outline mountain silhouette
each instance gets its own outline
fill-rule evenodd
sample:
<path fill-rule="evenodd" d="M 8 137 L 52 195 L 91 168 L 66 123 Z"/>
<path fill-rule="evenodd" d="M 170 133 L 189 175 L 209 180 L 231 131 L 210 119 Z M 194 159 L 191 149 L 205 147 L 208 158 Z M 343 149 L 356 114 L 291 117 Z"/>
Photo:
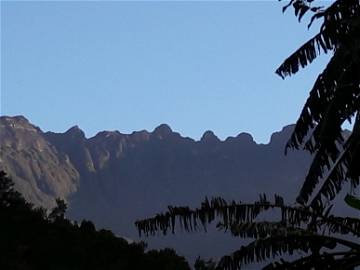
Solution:
<path fill-rule="evenodd" d="M 97 226 L 111 229 L 119 235 L 136 240 L 138 236 L 133 224 L 135 220 L 151 216 L 166 209 L 167 205 L 180 205 L 197 206 L 204 197 L 219 196 L 229 199 L 252 201 L 261 193 L 280 193 L 289 201 L 294 200 L 310 163 L 310 156 L 302 151 L 291 152 L 285 157 L 284 152 L 285 144 L 293 129 L 293 125 L 287 126 L 272 135 L 269 144 L 257 144 L 249 133 L 244 133 L 221 140 L 211 131 L 206 131 L 199 141 L 183 137 L 164 123 L 151 131 L 137 131 L 130 134 L 123 134 L 117 131 L 103 131 L 90 138 L 86 138 L 84 133 L 77 125 L 63 133 L 45 132 L 31 123 L 23 116 L 8 117 L 3 115 L 0 119 L 0 143 L 1 147 L 0 168 L 4 170 L 13 178 L 16 188 L 29 200 L 35 204 L 50 208 L 54 206 L 55 198 L 60 197 L 65 199 L 69 206 L 68 217 L 77 220 L 85 219 L 94 221 Z M 184 234 L 163 237 L 153 237 L 146 239 L 151 247 L 175 247 L 181 255 L 194 256 L 201 255 L 205 257 L 224 254 L 239 246 L 238 240 L 222 235 Z"/>

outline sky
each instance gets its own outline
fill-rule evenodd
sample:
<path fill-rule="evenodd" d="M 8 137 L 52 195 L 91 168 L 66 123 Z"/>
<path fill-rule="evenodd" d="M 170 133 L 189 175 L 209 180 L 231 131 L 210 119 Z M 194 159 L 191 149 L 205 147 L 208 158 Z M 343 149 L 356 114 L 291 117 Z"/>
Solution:
<path fill-rule="evenodd" d="M 320 71 L 324 68 L 329 56 L 322 56 L 311 65 L 294 76 L 283 80 L 274 73 L 281 62 L 318 30 L 316 26 L 307 31 L 307 18 L 300 24 L 291 10 L 282 14 L 283 1 L 261 1 L 213 2 L 100 2 L 67 2 L 25 2 L 1 1 L 1 115 L 23 115 L 44 131 L 63 132 L 77 124 L 89 138 L 102 130 L 118 130 L 123 133 L 146 129 L 150 131 L 163 122 L 184 136 L 198 140 L 206 130 L 212 130 L 221 139 L 248 131 L 258 143 L 268 143 L 271 134 L 296 121 L 312 85 Z"/>

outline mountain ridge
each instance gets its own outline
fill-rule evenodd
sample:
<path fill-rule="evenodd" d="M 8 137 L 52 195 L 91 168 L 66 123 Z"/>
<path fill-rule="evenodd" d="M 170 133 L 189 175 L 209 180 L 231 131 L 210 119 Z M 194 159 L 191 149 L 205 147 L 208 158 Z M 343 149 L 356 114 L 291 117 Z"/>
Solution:
<path fill-rule="evenodd" d="M 25 116 L 21 115 L 10 116 L 6 115 L 2 115 L 0 118 L 0 122 L 7 119 L 11 121 L 21 121 L 26 122 L 30 124 L 37 129 L 42 131 L 44 134 L 49 132 L 59 134 L 63 134 L 69 132 L 73 132 L 77 130 L 83 134 L 86 139 L 91 139 L 97 136 L 102 133 L 112 134 L 110 133 L 128 136 L 139 133 L 145 133 L 149 134 L 153 133 L 157 133 L 163 129 L 167 129 L 169 133 L 173 133 L 178 134 L 183 138 L 187 138 L 192 140 L 195 142 L 199 142 L 205 137 L 209 134 L 209 132 L 219 139 L 220 142 L 224 142 L 233 138 L 238 138 L 236 137 L 248 135 L 256 144 L 270 144 L 271 137 L 274 133 L 281 132 L 285 129 L 290 128 L 291 130 L 294 126 L 294 124 L 289 124 L 284 126 L 279 130 L 274 132 L 270 135 L 267 143 L 263 143 L 257 142 L 249 132 L 245 132 L 241 131 L 241 132 L 235 135 L 230 135 L 224 138 L 225 139 L 221 139 L 211 130 L 205 130 L 202 134 L 198 139 L 183 135 L 178 132 L 173 130 L 168 124 L 162 123 L 158 125 L 151 131 L 145 129 L 133 131 L 130 133 L 123 133 L 116 129 L 114 130 L 102 130 L 97 132 L 91 136 L 86 136 L 85 132 L 81 128 L 79 125 L 74 125 L 62 132 L 48 131 L 44 131 L 38 126 L 31 124 L 29 120 Z"/>
<path fill-rule="evenodd" d="M 286 126 L 281 131 L 273 133 L 268 144 L 257 144 L 250 134 L 242 132 L 235 136 L 220 140 L 212 131 L 206 131 L 200 140 L 183 137 L 165 124 L 158 126 L 151 133 L 145 130 L 124 134 L 117 131 L 102 131 L 87 139 L 85 133 L 76 125 L 62 133 L 44 132 L 22 116 L 10 117 L 0 117 L 0 135 L 1 151 L 0 169 L 5 169 L 13 178 L 17 189 L 24 194 L 25 198 L 38 205 L 50 208 L 54 205 L 54 199 L 58 197 L 66 199 L 69 205 L 68 217 L 76 220 L 87 219 L 93 220 L 97 226 L 113 229 L 117 234 L 137 240 L 137 233 L 132 223 L 137 219 L 144 218 L 165 210 L 167 205 L 182 205 L 197 206 L 205 196 L 222 196 L 228 199 L 252 200 L 262 193 L 285 192 L 285 199 L 292 200 L 301 184 L 311 156 L 301 151 L 291 152 L 285 158 L 284 151 L 285 144 L 291 133 L 293 125 Z M 214 256 L 206 247 L 215 239 L 211 237 L 201 240 L 204 244 L 197 247 L 186 236 L 179 239 L 159 238 L 147 240 L 155 247 L 173 246 L 181 251 L 183 255 L 190 256 L 198 249 L 203 251 L 197 255 Z M 229 251 L 229 239 L 216 239 L 222 254 Z"/>

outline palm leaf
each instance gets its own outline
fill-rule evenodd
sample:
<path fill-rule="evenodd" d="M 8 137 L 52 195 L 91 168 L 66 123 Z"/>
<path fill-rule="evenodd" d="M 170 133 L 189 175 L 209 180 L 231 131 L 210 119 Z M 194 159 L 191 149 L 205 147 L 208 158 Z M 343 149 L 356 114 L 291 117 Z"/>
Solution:
<path fill-rule="evenodd" d="M 277 74 L 283 78 L 298 72 L 300 67 L 303 68 L 312 62 L 322 51 L 326 53 L 337 48 L 339 44 L 343 42 L 343 38 L 353 29 L 349 28 L 352 19 L 357 20 L 359 15 L 360 1 L 358 0 L 338 0 L 323 12 L 319 8 L 315 8 L 316 12 L 311 20 L 310 25 L 316 19 L 323 18 L 324 20 L 320 32 L 311 39 L 305 43 L 289 57 L 284 61 L 276 71 Z M 307 1 L 295 1 L 289 3 L 292 4 L 299 19 L 304 15 L 304 11 L 299 11 L 302 9 L 307 11 L 310 10 Z"/>
<path fill-rule="evenodd" d="M 136 221 L 135 224 L 138 229 L 139 234 L 152 235 L 159 231 L 166 235 L 170 231 L 174 233 L 177 225 L 185 231 L 191 231 L 206 230 L 206 225 L 212 223 L 215 219 L 219 220 L 218 229 L 229 230 L 233 233 L 241 227 L 244 233 L 243 236 L 252 237 L 272 233 L 271 228 L 305 226 L 310 230 L 317 231 L 327 229 L 330 233 L 348 234 L 349 232 L 356 236 L 360 236 L 360 220 L 356 219 L 335 217 L 328 214 L 330 208 L 321 212 L 302 206 L 285 206 L 282 197 L 276 195 L 273 202 L 268 201 L 265 196 L 261 196 L 260 200 L 253 203 L 227 202 L 223 199 L 218 197 L 210 200 L 206 199 L 199 208 L 191 209 L 188 207 L 177 207 L 169 206 L 167 212 L 156 215 L 152 218 Z M 271 209 L 279 209 L 281 218 L 279 222 L 256 222 L 255 220 L 259 214 Z"/>
<path fill-rule="evenodd" d="M 333 249 L 339 245 L 349 248 L 358 252 L 360 252 L 360 245 L 349 241 L 333 237 L 315 234 L 298 228 L 287 228 L 287 230 L 275 232 L 271 236 L 258 239 L 252 242 L 248 246 L 243 246 L 238 250 L 228 256 L 224 256 L 220 261 L 218 267 L 221 269 L 231 270 L 240 269 L 245 265 L 256 262 L 262 262 L 280 256 L 287 254 L 289 255 L 293 255 L 295 251 L 312 252 L 312 254 L 318 254 L 322 248 Z"/>
<path fill-rule="evenodd" d="M 339 154 L 346 150 L 343 148 L 344 140 L 342 134 L 341 125 L 359 111 L 360 97 L 360 87 L 356 87 L 354 83 L 360 83 L 360 77 L 358 82 L 350 83 L 342 82 L 345 87 L 338 87 L 334 97 L 327 107 L 327 111 L 323 113 L 322 120 L 315 128 L 306 146 L 307 149 L 311 151 L 316 151 L 314 158 L 297 199 L 298 203 L 303 203 L 307 202 L 310 196 L 319 182 L 323 177 L 326 171 L 331 169 L 332 166 L 339 166 L 337 171 L 342 173 L 344 181 L 345 172 L 348 168 L 344 162 L 336 162 L 339 158 Z M 348 69 L 347 73 L 351 73 L 352 69 Z M 311 143 L 314 141 L 318 142 L 315 144 Z"/>
<path fill-rule="evenodd" d="M 322 269 L 331 269 L 336 270 L 340 269 L 347 270 L 353 270 L 355 266 L 360 264 L 359 260 L 360 252 L 346 251 L 348 252 L 341 252 L 325 253 L 320 255 L 316 255 L 312 254 L 308 256 L 289 262 L 282 259 L 281 261 L 272 263 L 263 268 L 263 270 L 291 270 Z"/>
<path fill-rule="evenodd" d="M 159 214 L 152 218 L 134 222 L 139 231 L 139 234 L 143 233 L 147 234 L 153 234 L 158 231 L 164 232 L 162 234 L 167 234 L 168 230 L 175 231 L 176 221 L 180 227 L 186 231 L 196 231 L 200 229 L 206 230 L 206 225 L 212 223 L 216 218 L 220 219 L 222 223 L 226 225 L 236 223 L 253 221 L 259 214 L 271 208 L 279 207 L 282 208 L 287 208 L 283 203 L 283 199 L 279 196 L 275 196 L 274 203 L 270 203 L 267 199 L 265 195 L 262 195 L 258 201 L 250 204 L 233 201 L 229 202 L 220 197 L 216 197 L 209 200 L 207 198 L 202 202 L 201 207 L 195 209 L 191 209 L 188 207 L 177 207 L 169 206 L 167 212 Z M 291 216 L 294 222 L 300 222 L 306 217 L 301 215 L 301 213 L 293 214 L 290 208 L 288 211 L 284 211 L 287 215 Z M 308 214 L 304 212 L 303 215 Z"/>
<path fill-rule="evenodd" d="M 335 198 L 336 194 L 340 191 L 342 186 L 344 182 L 344 176 L 350 178 L 349 174 L 353 168 L 358 166 L 352 158 L 354 155 L 358 155 L 359 151 L 360 139 L 360 114 L 358 114 L 355 123 L 352 133 L 346 142 L 344 150 L 339 158 L 333 166 L 327 177 L 325 181 L 316 195 L 313 199 L 310 205 L 314 208 L 322 207 L 323 203 L 322 200 L 322 196 L 331 200 Z M 359 176 L 355 177 L 351 177 L 352 183 L 355 188 L 359 183 Z M 349 168 L 349 170 L 346 169 Z"/>
<path fill-rule="evenodd" d="M 325 10 L 316 9 L 310 23 L 317 19 L 323 19 L 320 32 L 297 50 L 277 69 L 276 73 L 283 77 L 297 73 L 300 67 L 304 67 L 310 63 L 321 53 L 334 52 L 333 56 L 325 69 L 318 77 L 313 87 L 297 122 L 292 135 L 286 146 L 286 151 L 290 148 L 304 148 L 315 155 L 298 197 L 297 201 L 302 204 L 307 203 L 320 182 L 324 181 L 319 194 L 315 195 L 311 207 L 323 207 L 322 199 L 333 199 L 348 179 L 355 183 L 359 183 L 360 169 L 358 165 L 360 161 L 360 143 L 354 142 L 349 153 L 343 153 L 345 141 L 342 135 L 341 127 L 344 122 L 351 119 L 360 112 L 360 0 L 338 0 Z M 295 1 L 290 2 L 288 6 L 292 5 L 299 20 L 309 9 L 311 1 Z"/>
<path fill-rule="evenodd" d="M 310 252 L 319 256 L 317 261 L 311 257 L 303 260 L 302 266 L 323 265 L 329 257 L 325 254 L 320 254 L 321 248 L 332 249 L 339 245 L 346 247 L 352 251 L 360 252 L 360 245 L 340 238 L 331 237 L 324 234 L 347 234 L 351 233 L 360 238 L 360 220 L 355 218 L 345 218 L 329 215 L 331 207 L 320 212 L 316 209 L 303 206 L 285 206 L 282 197 L 276 195 L 272 203 L 263 194 L 259 200 L 251 204 L 232 201 L 228 202 L 219 197 L 204 201 L 199 208 L 193 209 L 186 207 L 169 207 L 167 212 L 159 214 L 152 218 L 135 222 L 139 232 L 148 235 L 160 231 L 166 234 L 170 229 L 173 234 L 177 223 L 185 231 L 195 231 L 201 228 L 206 230 L 206 224 L 212 223 L 216 219 L 220 220 L 217 228 L 225 231 L 230 231 L 233 236 L 256 239 L 247 246 L 243 246 L 232 254 L 221 259 L 217 269 L 239 269 L 246 264 L 268 260 L 284 254 L 292 254 L 296 251 Z M 265 221 L 256 221 L 260 214 L 271 209 L 280 209 L 280 220 L 271 222 Z M 277 264 L 278 267 L 284 267 L 288 264 Z M 344 263 L 355 262 L 350 261 L 340 261 Z M 334 258 L 335 261 L 342 258 Z M 278 268 L 282 269 L 292 269 L 290 268 Z"/>

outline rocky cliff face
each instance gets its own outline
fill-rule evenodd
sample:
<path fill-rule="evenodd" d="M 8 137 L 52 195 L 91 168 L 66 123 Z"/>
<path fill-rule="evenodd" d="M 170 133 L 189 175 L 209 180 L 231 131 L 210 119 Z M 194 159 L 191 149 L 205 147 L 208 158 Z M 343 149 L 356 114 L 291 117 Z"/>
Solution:
<path fill-rule="evenodd" d="M 44 133 L 37 127 L 29 123 L 28 120 L 21 116 L 15 117 L 0 117 L 0 167 L 11 175 L 15 181 L 16 187 L 27 199 L 37 205 L 41 205 L 47 207 L 52 207 L 54 204 L 54 198 L 59 197 L 65 198 L 77 191 L 79 184 L 79 174 L 66 153 L 60 152 L 44 137 Z"/>
<path fill-rule="evenodd" d="M 133 224 L 136 219 L 148 217 L 160 211 L 166 210 L 167 205 L 184 205 L 197 206 L 205 196 L 222 196 L 228 199 L 246 200 L 253 201 L 261 193 L 280 193 L 290 200 L 295 197 L 311 159 L 305 152 L 294 152 L 284 157 L 284 147 L 293 127 L 289 126 L 278 132 L 273 134 L 269 144 L 256 144 L 250 134 L 241 133 L 237 136 L 221 141 L 210 131 L 205 132 L 200 141 L 184 138 L 166 125 L 161 125 L 152 132 L 140 131 L 129 134 L 123 134 L 116 131 L 104 131 L 91 138 L 86 138 L 79 127 L 73 127 L 64 133 L 43 132 L 37 127 L 31 124 L 23 117 L 0 117 L 0 137 L 1 153 L 0 167 L 6 170 L 13 178 L 18 189 L 32 202 L 48 207 L 53 206 L 53 198 L 59 197 L 66 198 L 69 204 L 69 214 L 71 218 L 78 219 L 85 218 L 94 220 L 97 225 L 110 228 L 122 235 L 132 238 L 138 237 Z M 177 237 L 149 239 L 156 246 L 169 246 L 173 241 L 180 252 L 185 255 L 194 254 L 194 250 L 201 250 L 196 255 L 215 255 L 210 252 L 202 252 L 201 249 L 212 244 L 215 238 L 221 253 L 235 244 L 229 244 L 230 239 L 206 237 L 201 240 L 203 247 L 197 247 L 193 238 L 182 235 L 180 241 Z"/>

